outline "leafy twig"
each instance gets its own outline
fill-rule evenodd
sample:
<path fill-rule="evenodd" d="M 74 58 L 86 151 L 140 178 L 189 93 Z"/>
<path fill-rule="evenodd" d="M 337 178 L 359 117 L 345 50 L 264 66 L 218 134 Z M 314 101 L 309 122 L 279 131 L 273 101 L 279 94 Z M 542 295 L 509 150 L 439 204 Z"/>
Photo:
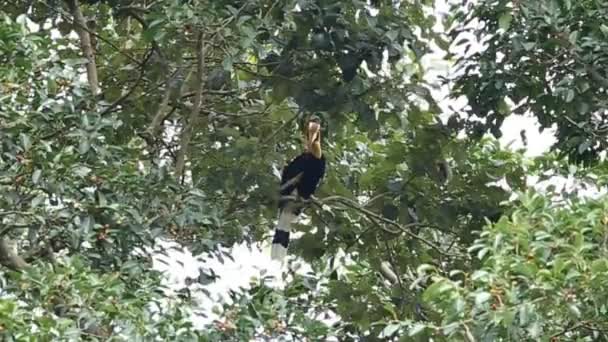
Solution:
<path fill-rule="evenodd" d="M 420 241 L 444 255 L 456 256 L 458 255 L 447 253 L 433 243 L 426 239 L 417 235 L 410 231 L 410 227 L 416 227 L 429 226 L 421 223 L 414 223 L 403 225 L 382 216 L 362 207 L 354 201 L 341 196 L 330 196 L 323 199 L 322 202 L 334 201 L 343 204 L 364 214 L 369 218 L 372 218 L 379 221 L 394 227 L 403 232 L 407 235 Z M 391 229 L 386 231 L 394 233 Z"/>

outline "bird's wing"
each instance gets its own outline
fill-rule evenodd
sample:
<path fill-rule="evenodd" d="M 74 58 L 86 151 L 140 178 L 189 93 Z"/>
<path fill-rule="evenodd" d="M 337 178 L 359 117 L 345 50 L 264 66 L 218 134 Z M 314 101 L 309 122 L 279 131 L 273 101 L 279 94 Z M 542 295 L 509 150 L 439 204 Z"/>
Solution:
<path fill-rule="evenodd" d="M 303 156 L 301 155 L 291 161 L 283 170 L 281 178 L 281 185 L 280 192 L 282 196 L 290 195 L 296 187 L 302 176 L 304 170 L 303 165 Z"/>
<path fill-rule="evenodd" d="M 302 172 L 300 172 L 294 177 L 281 184 L 280 189 L 281 192 L 283 192 L 289 188 L 291 187 L 295 187 L 297 184 L 301 179 L 304 173 Z"/>

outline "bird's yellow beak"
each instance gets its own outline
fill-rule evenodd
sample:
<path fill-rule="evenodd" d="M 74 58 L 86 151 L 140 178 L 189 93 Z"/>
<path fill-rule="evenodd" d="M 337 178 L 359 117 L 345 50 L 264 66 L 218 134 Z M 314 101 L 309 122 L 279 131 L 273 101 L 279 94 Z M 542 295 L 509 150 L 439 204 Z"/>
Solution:
<path fill-rule="evenodd" d="M 321 158 L 322 155 L 320 138 L 321 134 L 321 128 L 320 123 L 313 121 L 309 121 L 307 129 L 307 150 L 311 152 L 316 158 Z"/>
<path fill-rule="evenodd" d="M 319 123 L 313 122 L 312 121 L 308 123 L 308 143 L 310 147 L 311 145 L 319 139 L 320 131 L 321 128 Z"/>

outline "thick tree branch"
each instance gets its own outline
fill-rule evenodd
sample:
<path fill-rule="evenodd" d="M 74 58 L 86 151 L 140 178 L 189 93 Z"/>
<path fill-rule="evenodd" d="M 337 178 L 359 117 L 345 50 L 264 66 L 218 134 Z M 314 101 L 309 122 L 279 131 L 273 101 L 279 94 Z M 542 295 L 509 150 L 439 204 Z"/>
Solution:
<path fill-rule="evenodd" d="M 87 70 L 87 78 L 91 91 L 94 95 L 98 95 L 100 91 L 98 81 L 97 69 L 95 59 L 95 54 L 91 42 L 91 38 L 89 34 L 90 31 L 87 26 L 86 20 L 79 6 L 78 0 L 66 0 L 74 21 L 78 25 L 75 25 L 75 29 L 78 35 L 79 35 L 81 47 L 83 54 L 87 60 L 86 68 Z"/>
<path fill-rule="evenodd" d="M 147 131 L 151 136 L 153 138 L 157 136 L 160 132 L 163 121 L 167 118 L 167 110 L 171 95 L 174 88 L 171 85 L 171 80 L 177 76 L 177 71 L 176 74 L 172 75 L 166 83 L 165 90 L 162 98 L 157 108 L 149 127 L 148 127 Z M 187 81 L 190 76 L 190 71 L 182 85 L 182 90 L 187 83 Z"/>
<path fill-rule="evenodd" d="M 175 169 L 175 175 L 177 179 L 183 180 L 186 156 L 188 152 L 194 129 L 200 112 L 203 99 L 204 87 L 205 55 L 205 49 L 204 34 L 201 30 L 198 35 L 196 47 L 197 59 L 197 68 L 195 84 L 196 93 L 192 110 L 184 123 L 180 138 L 180 146 L 178 151 Z"/>

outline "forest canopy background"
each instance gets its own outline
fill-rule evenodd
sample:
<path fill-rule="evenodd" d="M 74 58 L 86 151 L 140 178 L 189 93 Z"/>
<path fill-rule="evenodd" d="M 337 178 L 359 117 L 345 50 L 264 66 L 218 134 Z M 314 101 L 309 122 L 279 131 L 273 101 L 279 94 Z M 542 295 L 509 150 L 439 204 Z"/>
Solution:
<path fill-rule="evenodd" d="M 0 1 L 0 264 L 0 335 L 7 340 L 127 340 L 132 338 L 170 340 L 464 340 L 607 340 L 607 201 L 601 194 L 607 178 L 605 163 L 608 74 L 608 3 L 601 1 L 538 0 L 437 3 L 433 1 L 235 0 L 147 0 L 113 1 L 43 0 L 39 1 Z M 162 241 L 172 240 L 197 255 L 231 258 L 226 248 L 239 243 L 254 245 L 267 240 L 275 222 L 279 169 L 301 150 L 300 124 L 311 113 L 320 113 L 324 124 L 323 147 L 330 166 L 314 204 L 308 208 L 290 252 L 296 259 L 278 287 L 262 273 L 247 289 L 231 292 L 231 299 L 205 329 L 193 328 L 191 291 L 205 292 L 220 275 L 208 268 L 169 298 L 151 256 L 164 252 Z M 499 143 L 505 123 L 525 116 L 554 135 L 552 151 L 533 157 L 523 154 L 529 139 L 522 130 L 523 149 L 507 149 Z M 425 57 L 440 54 L 451 71 L 441 77 L 428 74 Z M 311 272 L 294 269 L 303 261 Z"/>

